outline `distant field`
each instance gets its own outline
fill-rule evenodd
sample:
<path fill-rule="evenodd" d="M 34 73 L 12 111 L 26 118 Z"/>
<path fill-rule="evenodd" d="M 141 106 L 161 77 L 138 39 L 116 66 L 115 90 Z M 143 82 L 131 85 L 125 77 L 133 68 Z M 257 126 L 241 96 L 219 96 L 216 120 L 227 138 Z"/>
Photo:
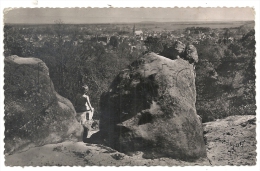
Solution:
<path fill-rule="evenodd" d="M 253 28 L 254 26 L 254 22 L 250 22 L 246 21 L 248 22 L 228 22 L 223 23 L 219 22 L 212 23 L 214 22 L 206 23 L 201 22 L 183 23 L 149 23 L 145 24 L 139 23 L 141 24 L 136 24 L 136 27 L 142 29 L 146 29 L 156 31 L 168 30 L 169 31 L 181 29 L 184 29 L 188 27 L 209 27 L 213 29 L 220 28 L 225 28 L 238 27 L 242 25 L 246 25 L 249 27 Z"/>
<path fill-rule="evenodd" d="M 65 24 L 68 26 L 74 26 L 76 25 L 80 27 L 90 27 L 94 28 L 98 27 L 103 28 L 119 28 L 124 29 L 128 28 L 129 31 L 131 31 L 134 25 L 136 26 L 136 30 L 142 30 L 157 31 L 161 31 L 165 30 L 170 31 L 184 29 L 188 27 L 209 27 L 213 29 L 230 28 L 234 28 L 239 27 L 243 25 L 252 29 L 254 28 L 254 21 L 237 21 L 233 22 L 150 22 L 130 23 L 109 23 L 111 24 L 106 23 L 102 24 L 98 23 L 94 24 Z M 10 24 L 6 23 L 6 24 L 11 25 L 18 25 L 28 27 L 34 27 L 32 28 L 39 27 L 44 27 L 50 25 L 54 25 L 52 24 L 37 24 L 33 25 L 21 24 Z"/>

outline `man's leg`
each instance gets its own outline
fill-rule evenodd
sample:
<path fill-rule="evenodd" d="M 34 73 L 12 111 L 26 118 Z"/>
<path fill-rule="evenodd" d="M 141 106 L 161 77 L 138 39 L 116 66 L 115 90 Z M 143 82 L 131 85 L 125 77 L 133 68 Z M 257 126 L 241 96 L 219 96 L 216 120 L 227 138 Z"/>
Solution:
<path fill-rule="evenodd" d="M 91 125 L 88 119 L 89 117 L 89 111 L 84 112 L 84 115 L 81 116 L 85 119 L 81 119 L 84 120 L 84 123 L 82 124 L 84 129 L 83 138 L 83 142 L 86 142 L 87 139 L 89 134 L 89 131 L 91 131 Z"/>
<path fill-rule="evenodd" d="M 89 120 L 92 120 L 94 112 L 94 107 L 91 112 L 90 110 L 89 113 Z"/>

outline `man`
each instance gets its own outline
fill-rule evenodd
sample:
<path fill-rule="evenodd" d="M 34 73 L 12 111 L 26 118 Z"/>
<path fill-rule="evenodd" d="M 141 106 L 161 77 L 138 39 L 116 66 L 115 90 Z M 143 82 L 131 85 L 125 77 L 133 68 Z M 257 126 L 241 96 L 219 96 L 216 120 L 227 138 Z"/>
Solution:
<path fill-rule="evenodd" d="M 88 94 L 87 96 L 88 91 L 88 87 L 89 86 L 85 85 L 82 87 L 84 88 L 84 92 L 83 96 L 86 100 L 85 107 L 86 105 L 86 112 L 84 112 L 84 114 L 89 121 L 92 120 L 93 115 L 94 113 L 94 109 L 91 105 L 90 102 Z"/>
<path fill-rule="evenodd" d="M 93 122 L 92 118 L 94 113 L 94 109 L 91 105 L 90 102 L 88 94 L 87 96 L 88 90 L 88 86 L 86 85 L 83 86 L 84 90 L 83 99 L 85 99 L 84 102 L 85 108 L 84 112 L 81 115 L 80 123 L 82 124 L 84 129 L 83 136 L 83 142 L 86 142 L 87 138 L 89 138 L 89 133 L 92 129 L 91 126 Z"/>

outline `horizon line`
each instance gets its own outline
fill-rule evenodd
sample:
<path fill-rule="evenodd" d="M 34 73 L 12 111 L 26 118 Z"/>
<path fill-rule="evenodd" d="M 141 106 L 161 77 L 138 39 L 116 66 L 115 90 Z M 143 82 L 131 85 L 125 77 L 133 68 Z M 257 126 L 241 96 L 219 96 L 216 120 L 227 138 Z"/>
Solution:
<path fill-rule="evenodd" d="M 233 22 L 255 22 L 255 20 L 223 20 L 225 21 L 217 20 L 213 20 L 209 21 L 199 20 L 195 21 L 194 20 L 190 21 L 148 21 L 132 22 L 91 22 L 89 23 L 85 22 L 79 23 L 81 22 L 73 23 L 69 23 L 65 22 L 61 24 L 138 24 L 161 23 L 190 23 L 203 22 L 207 23 L 214 22 L 220 22 L 224 23 Z M 28 25 L 34 25 L 39 24 L 37 25 L 52 24 L 56 24 L 54 20 L 53 22 L 39 23 L 17 23 L 19 22 L 13 23 L 9 22 L 7 23 L 7 22 L 3 24 L 17 24 L 23 25 L 21 24 Z"/>

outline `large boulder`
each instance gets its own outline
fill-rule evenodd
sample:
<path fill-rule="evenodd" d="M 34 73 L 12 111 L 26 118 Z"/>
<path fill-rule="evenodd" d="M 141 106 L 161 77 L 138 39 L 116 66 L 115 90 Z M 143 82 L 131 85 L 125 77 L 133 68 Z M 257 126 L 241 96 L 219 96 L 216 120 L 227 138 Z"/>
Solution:
<path fill-rule="evenodd" d="M 10 56 L 4 59 L 5 65 L 4 73 L 5 81 L 4 89 L 5 91 L 5 141 L 5 153 L 11 153 L 31 147 L 60 142 L 67 140 L 72 141 L 82 140 L 83 128 L 75 118 L 76 114 L 75 110 L 71 102 L 67 99 L 55 92 L 53 84 L 50 78 L 48 69 L 44 62 L 36 58 L 23 58 L 16 56 Z"/>
<path fill-rule="evenodd" d="M 191 160 L 206 157 L 206 149 L 203 138 L 203 131 L 201 122 L 197 115 L 195 106 L 196 98 L 195 79 L 193 67 L 189 62 L 182 59 L 171 60 L 153 53 L 149 53 L 131 64 L 128 69 L 123 70 L 115 79 L 112 83 L 108 91 L 101 96 L 101 107 L 100 130 L 98 134 L 93 135 L 90 141 L 97 142 L 101 139 L 101 142 L 121 152 L 130 153 L 137 151 L 143 151 L 146 158 L 170 157 L 185 160 Z"/>

